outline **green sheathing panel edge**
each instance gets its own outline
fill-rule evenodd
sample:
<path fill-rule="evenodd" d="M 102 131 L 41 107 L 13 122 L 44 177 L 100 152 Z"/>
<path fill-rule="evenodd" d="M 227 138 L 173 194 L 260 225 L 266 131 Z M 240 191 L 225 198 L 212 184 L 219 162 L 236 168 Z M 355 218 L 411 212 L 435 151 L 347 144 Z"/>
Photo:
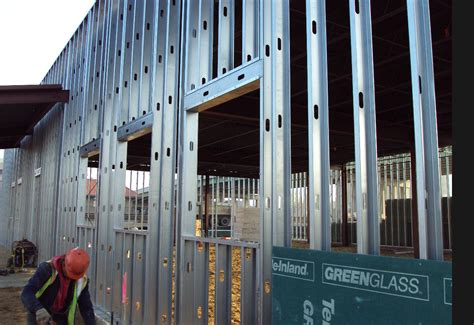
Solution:
<path fill-rule="evenodd" d="M 430 324 L 451 324 L 452 307 L 451 302 L 452 266 L 450 262 L 364 255 L 347 253 L 335 253 L 303 249 L 273 247 L 272 258 L 272 324 Z"/>

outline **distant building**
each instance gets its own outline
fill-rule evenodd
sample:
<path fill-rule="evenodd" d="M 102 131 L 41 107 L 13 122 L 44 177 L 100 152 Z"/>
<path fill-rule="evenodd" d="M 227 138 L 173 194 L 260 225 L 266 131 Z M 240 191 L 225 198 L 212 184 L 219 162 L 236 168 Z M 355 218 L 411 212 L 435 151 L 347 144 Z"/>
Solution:
<path fill-rule="evenodd" d="M 145 225 L 148 221 L 148 187 L 134 191 L 127 187 L 125 189 L 125 202 L 124 217 L 125 227 L 129 228 L 134 227 L 139 227 Z M 96 179 L 87 179 L 86 192 L 86 201 L 87 201 L 85 214 L 85 218 L 92 223 L 95 219 L 97 200 L 97 193 L 98 185 Z"/>

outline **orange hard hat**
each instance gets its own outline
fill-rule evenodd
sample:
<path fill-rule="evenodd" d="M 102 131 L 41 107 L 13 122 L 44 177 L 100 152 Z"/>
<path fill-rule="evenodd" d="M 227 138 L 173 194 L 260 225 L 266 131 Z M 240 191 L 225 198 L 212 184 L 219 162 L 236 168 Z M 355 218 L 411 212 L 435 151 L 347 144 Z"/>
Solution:
<path fill-rule="evenodd" d="M 77 280 L 83 277 L 89 266 L 90 260 L 88 253 L 84 250 L 80 248 L 75 248 L 68 251 L 65 256 L 64 270 L 66 274 L 70 279 Z"/>

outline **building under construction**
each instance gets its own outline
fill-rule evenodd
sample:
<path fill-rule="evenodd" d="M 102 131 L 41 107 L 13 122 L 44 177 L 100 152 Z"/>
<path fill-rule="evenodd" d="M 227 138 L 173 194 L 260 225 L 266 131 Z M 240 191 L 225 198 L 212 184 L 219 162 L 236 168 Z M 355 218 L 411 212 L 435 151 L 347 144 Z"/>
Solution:
<path fill-rule="evenodd" d="M 334 1 L 312 0 L 97 0 L 39 86 L 0 86 L 0 148 L 5 148 L 0 201 L 0 243 L 10 248 L 14 241 L 26 239 L 37 245 L 40 262 L 79 245 L 91 254 L 90 289 L 97 315 L 115 324 L 250 324 L 292 324 L 286 316 L 276 316 L 286 306 L 277 295 L 282 289 L 278 272 L 286 272 L 274 259 L 278 247 L 292 247 L 346 257 L 391 255 L 405 262 L 419 261 L 421 267 L 441 264 L 450 271 L 452 241 L 451 0 L 354 0 Z M 452 276 L 444 276 L 444 304 L 434 299 L 437 284 L 425 283 L 432 296 L 410 297 L 427 313 L 451 308 L 446 287 Z M 321 315 L 321 307 L 302 308 L 296 323 Z M 325 269 L 313 265 L 313 283 Z M 389 323 L 378 317 L 373 323 Z"/>

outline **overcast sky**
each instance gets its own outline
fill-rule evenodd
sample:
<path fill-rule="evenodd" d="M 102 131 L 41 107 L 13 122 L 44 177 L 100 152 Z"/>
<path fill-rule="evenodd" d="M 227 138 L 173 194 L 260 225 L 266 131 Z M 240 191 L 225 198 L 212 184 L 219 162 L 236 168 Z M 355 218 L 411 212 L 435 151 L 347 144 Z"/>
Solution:
<path fill-rule="evenodd" d="M 95 0 L 0 0 L 0 85 L 27 84 L 39 84 L 49 69 L 90 9 Z"/>
<path fill-rule="evenodd" d="M 39 84 L 92 6 L 95 1 L 91 0 L 0 0 L 0 85 Z M 3 158 L 3 151 L 0 149 L 0 159 Z"/>

